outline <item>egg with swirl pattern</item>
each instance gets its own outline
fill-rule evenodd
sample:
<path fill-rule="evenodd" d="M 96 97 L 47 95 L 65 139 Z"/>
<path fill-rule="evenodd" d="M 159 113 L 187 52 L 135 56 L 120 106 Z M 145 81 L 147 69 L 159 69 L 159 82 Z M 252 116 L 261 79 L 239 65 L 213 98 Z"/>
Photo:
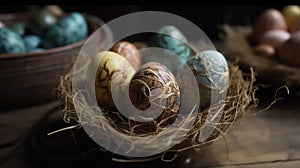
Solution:
<path fill-rule="evenodd" d="M 211 104 L 218 103 L 221 99 L 225 98 L 229 84 L 229 68 L 226 60 L 224 56 L 220 52 L 213 50 L 205 50 L 191 57 L 187 62 L 187 63 L 193 72 L 197 81 L 199 89 L 200 97 L 200 106 L 205 107 Z"/>
<path fill-rule="evenodd" d="M 134 74 L 135 70 L 129 62 L 122 56 L 117 53 L 110 51 L 103 51 L 98 53 L 95 58 L 91 62 L 90 68 L 98 67 L 97 68 L 95 80 L 95 83 L 90 83 L 92 88 L 94 88 L 97 101 L 99 106 L 107 110 L 113 110 L 113 111 L 117 110 L 114 103 L 112 96 L 112 89 L 116 89 L 120 88 L 125 85 L 129 85 L 130 80 Z"/>

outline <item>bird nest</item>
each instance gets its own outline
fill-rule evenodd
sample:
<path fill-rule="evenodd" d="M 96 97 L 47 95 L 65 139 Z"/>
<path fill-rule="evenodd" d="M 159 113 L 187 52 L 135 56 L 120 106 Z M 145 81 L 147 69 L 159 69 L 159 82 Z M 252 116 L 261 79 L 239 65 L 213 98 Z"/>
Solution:
<path fill-rule="evenodd" d="M 64 122 L 82 126 L 81 117 L 89 118 L 89 122 L 83 124 L 90 125 L 97 129 L 102 130 L 103 134 L 108 135 L 114 140 L 114 136 L 121 136 L 125 141 L 128 140 L 131 146 L 131 149 L 137 146 L 142 148 L 140 150 L 165 149 L 164 151 L 158 154 L 163 160 L 166 153 L 171 152 L 175 152 L 177 157 L 178 153 L 192 149 L 198 149 L 203 147 L 209 145 L 226 134 L 234 123 L 238 121 L 248 110 L 252 110 L 258 105 L 258 101 L 254 95 L 256 89 L 253 84 L 255 80 L 254 74 L 251 68 L 250 73 L 246 74 L 241 71 L 238 66 L 228 61 L 229 69 L 229 87 L 227 92 L 226 99 L 219 103 L 216 103 L 197 111 L 196 116 L 190 116 L 188 115 L 182 119 L 182 124 L 178 127 L 170 128 L 161 123 L 154 123 L 151 125 L 156 127 L 155 132 L 144 133 L 141 135 L 132 131 L 130 120 L 126 120 L 122 117 L 117 115 L 118 112 L 103 110 L 105 109 L 91 107 L 86 101 L 84 97 L 84 92 L 72 93 L 72 77 L 74 73 L 72 71 L 61 77 L 61 81 L 59 86 L 60 96 L 64 103 L 64 107 L 62 111 Z M 208 111 L 213 110 L 221 114 L 221 118 L 216 122 Z M 209 136 L 204 139 L 199 138 L 209 127 L 212 131 Z M 94 115 L 100 112 L 107 114 L 114 114 L 112 118 L 105 115 Z M 184 140 L 175 137 L 179 134 L 184 134 Z M 115 131 L 123 133 L 115 135 L 110 133 Z M 167 148 L 170 143 L 175 144 L 172 148 Z M 190 129 L 186 130 L 186 125 L 191 125 Z M 122 148 L 122 142 L 119 142 L 119 147 Z M 136 158 L 126 158 L 130 160 L 136 160 Z M 134 127 L 139 127 L 139 125 L 135 125 Z M 135 138 L 134 141 L 129 138 Z M 155 138 L 157 137 L 164 137 L 162 138 Z"/>

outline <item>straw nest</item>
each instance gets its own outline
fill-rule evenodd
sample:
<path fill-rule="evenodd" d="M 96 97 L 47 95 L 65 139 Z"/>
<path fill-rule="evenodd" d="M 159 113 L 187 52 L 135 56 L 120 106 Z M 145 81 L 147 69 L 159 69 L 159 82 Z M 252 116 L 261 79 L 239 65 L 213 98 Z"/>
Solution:
<path fill-rule="evenodd" d="M 176 156 L 180 152 L 186 151 L 190 149 L 198 149 L 204 146 L 209 145 L 226 134 L 232 125 L 236 122 L 249 110 L 253 110 L 258 104 L 258 100 L 254 97 L 256 89 L 253 84 L 255 80 L 254 73 L 251 68 L 250 73 L 246 74 L 241 71 L 238 66 L 228 61 L 229 69 L 229 87 L 225 102 L 218 104 L 214 104 L 209 107 L 202 108 L 197 114 L 195 121 L 188 115 L 184 120 L 182 127 L 170 129 L 167 127 L 161 127 L 160 123 L 153 124 L 157 127 L 156 132 L 142 135 L 141 142 L 132 142 L 132 147 L 136 144 L 143 144 L 143 146 L 151 148 L 156 147 L 159 143 L 159 147 L 162 148 L 170 142 L 175 143 L 176 145 L 158 155 L 163 157 L 167 152 L 175 152 Z M 89 106 L 84 99 L 82 93 L 72 94 L 72 80 L 73 70 L 61 77 L 61 81 L 59 86 L 60 96 L 64 103 L 64 107 L 62 111 L 64 121 L 68 123 L 80 125 L 80 118 L 84 116 L 91 119 L 91 123 L 86 123 L 102 129 L 109 134 L 110 128 L 125 133 L 117 136 L 125 136 L 122 138 L 127 138 L 126 133 L 131 136 L 141 136 L 129 130 L 131 124 L 128 120 L 120 119 L 113 119 L 104 115 L 100 116 L 95 116 L 99 111 L 95 108 Z M 213 128 L 213 131 L 208 138 L 200 142 L 199 139 L 200 134 L 203 128 L 205 122 L 209 127 Z M 169 135 L 176 135 L 179 131 L 184 130 L 186 125 L 191 123 L 193 121 L 192 127 L 188 131 L 183 141 L 179 141 L 174 137 Z M 216 123 L 208 119 L 213 117 L 209 115 L 209 109 L 214 109 L 223 113 L 222 114 L 221 119 Z M 159 137 L 168 135 L 167 139 L 162 143 L 153 139 L 154 135 Z M 118 113 L 105 110 L 100 108 L 102 113 L 109 114 L 107 113 L 116 114 Z M 77 107 L 75 112 L 74 104 Z M 118 115 L 114 115 L 114 117 L 118 117 Z M 100 122 L 104 120 L 107 122 Z"/>

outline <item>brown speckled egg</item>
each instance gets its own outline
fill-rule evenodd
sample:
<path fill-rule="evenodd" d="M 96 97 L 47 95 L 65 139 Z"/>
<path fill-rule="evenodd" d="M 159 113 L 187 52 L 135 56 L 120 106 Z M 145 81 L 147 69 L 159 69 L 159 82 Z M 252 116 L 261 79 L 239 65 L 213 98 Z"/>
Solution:
<path fill-rule="evenodd" d="M 133 44 L 129 42 L 125 41 L 122 41 L 117 43 L 113 46 L 112 51 L 113 51 L 125 57 L 132 65 L 137 70 L 140 65 L 141 56 L 136 46 Z"/>
<path fill-rule="evenodd" d="M 275 54 L 275 48 L 272 46 L 268 44 L 259 44 L 261 45 L 257 45 L 254 49 L 254 53 L 258 55 L 270 58 L 274 58 Z"/>
<path fill-rule="evenodd" d="M 112 97 L 112 92 L 111 94 L 112 89 L 122 85 L 128 85 L 131 79 L 135 72 L 135 70 L 125 58 L 114 52 L 109 51 L 105 51 L 97 54 L 94 61 L 90 62 L 93 63 L 91 64 L 98 63 L 101 58 L 101 60 L 98 66 L 97 73 L 96 71 L 95 88 L 95 92 L 98 103 L 101 107 L 106 109 L 107 110 L 116 110 Z M 116 81 L 114 86 L 112 86 L 112 81 Z"/>
<path fill-rule="evenodd" d="M 290 38 L 290 33 L 284 30 L 270 30 L 266 32 L 262 35 L 262 36 L 260 40 L 260 44 L 267 44 L 272 46 L 277 50 L 279 49 L 284 42 Z"/>
<path fill-rule="evenodd" d="M 283 62 L 287 64 L 296 66 L 300 66 L 300 31 L 298 31 L 291 34 L 291 38 L 285 42 L 279 50 L 278 56 Z"/>
<path fill-rule="evenodd" d="M 171 118 L 164 124 L 168 124 L 176 119 L 170 116 L 175 116 L 178 114 L 180 106 L 180 90 L 175 78 L 171 72 L 163 65 L 159 63 L 153 62 L 149 62 L 142 65 L 133 77 L 130 83 L 129 88 L 129 92 L 131 101 L 136 108 L 143 111 L 148 109 L 151 105 L 157 106 L 164 107 L 164 109 L 160 116 L 155 119 L 158 123 L 164 119 Z"/>
<path fill-rule="evenodd" d="M 259 41 L 262 35 L 269 30 L 287 30 L 287 25 L 285 20 L 281 12 L 275 9 L 268 9 L 261 14 L 253 26 L 252 33 L 252 38 L 254 38 L 254 40 Z"/>

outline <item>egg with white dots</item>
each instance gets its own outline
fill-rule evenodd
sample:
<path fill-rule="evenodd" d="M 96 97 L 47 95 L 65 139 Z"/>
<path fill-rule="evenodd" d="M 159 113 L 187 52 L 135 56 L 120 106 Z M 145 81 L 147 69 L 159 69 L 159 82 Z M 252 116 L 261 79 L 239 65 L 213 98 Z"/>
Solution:
<path fill-rule="evenodd" d="M 207 50 L 198 53 L 190 58 L 187 63 L 193 72 L 197 81 L 199 89 L 200 97 L 200 106 L 205 107 L 210 104 L 217 103 L 226 95 L 228 89 L 229 83 L 229 68 L 226 60 L 224 56 L 220 52 L 213 50 Z"/>

